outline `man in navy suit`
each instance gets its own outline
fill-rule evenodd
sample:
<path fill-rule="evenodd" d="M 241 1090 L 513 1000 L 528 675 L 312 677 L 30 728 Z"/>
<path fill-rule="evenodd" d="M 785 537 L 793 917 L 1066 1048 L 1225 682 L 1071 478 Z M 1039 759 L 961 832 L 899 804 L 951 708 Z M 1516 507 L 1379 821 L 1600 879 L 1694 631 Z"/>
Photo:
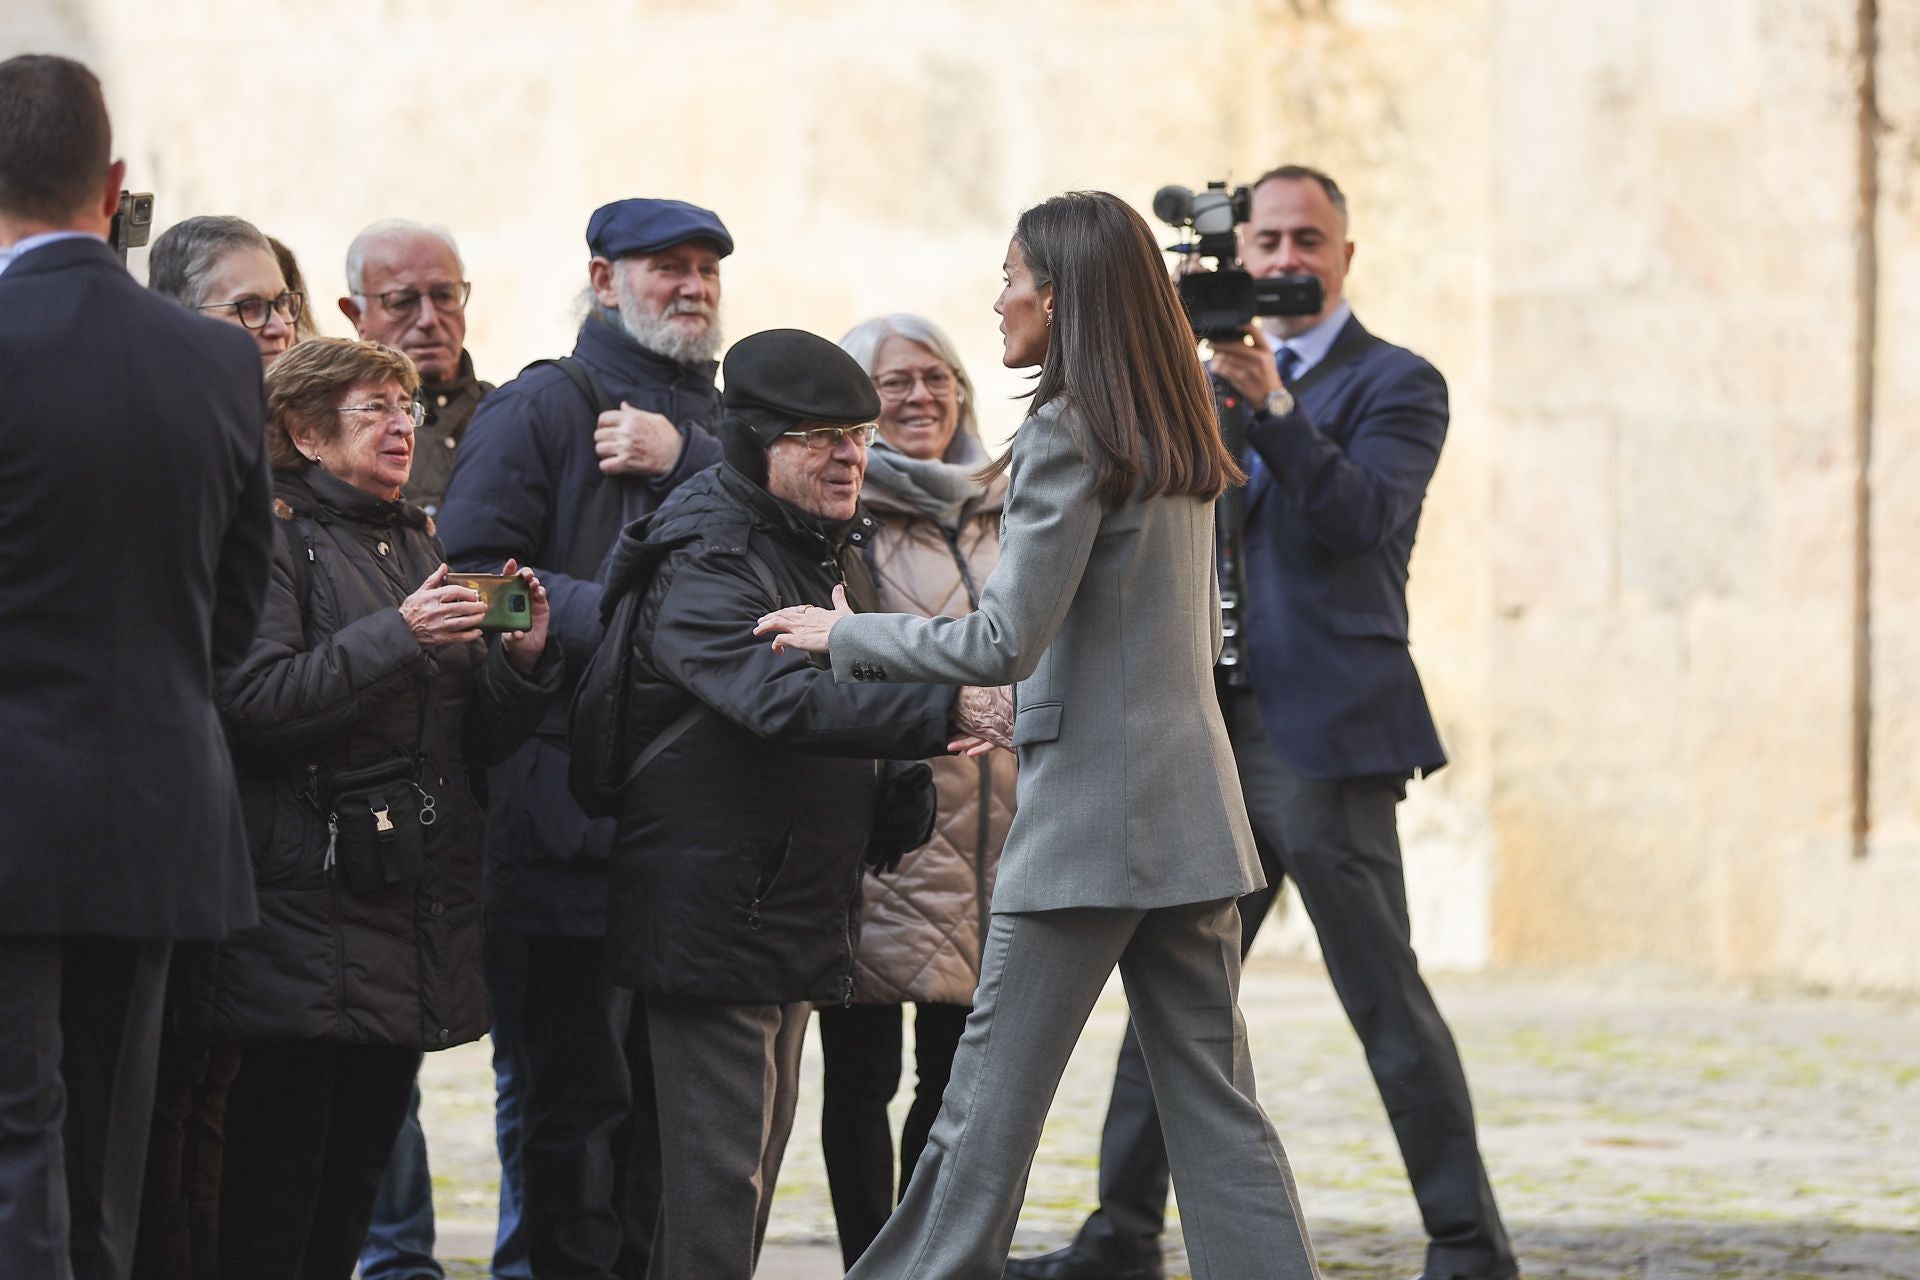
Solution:
<path fill-rule="evenodd" d="M 257 625 L 272 549 L 260 355 L 250 335 L 139 287 L 106 241 L 125 166 L 111 161 L 109 121 L 98 81 L 78 62 L 27 55 L 0 63 L 0 679 L 0 1230 L 0 1272 L 59 1280 L 123 1280 L 131 1263 L 168 959 L 175 939 L 216 939 L 257 919 L 253 883 L 230 757 L 210 691 L 215 665 L 242 656 Z"/>
<path fill-rule="evenodd" d="M 1325 303 L 1318 313 L 1247 327 L 1242 344 L 1214 343 L 1213 367 L 1253 409 L 1246 431 L 1249 483 L 1240 538 L 1245 592 L 1240 675 L 1223 674 L 1220 691 L 1248 809 L 1270 886 L 1242 900 L 1243 946 L 1249 946 L 1284 878 L 1291 878 L 1317 932 L 1332 982 L 1361 1040 L 1394 1129 L 1430 1241 L 1422 1280 L 1507 1280 L 1519 1271 L 1481 1159 L 1466 1081 L 1454 1042 L 1418 970 L 1411 939 L 1395 812 L 1409 779 L 1446 762 L 1408 647 L 1407 577 L 1422 503 L 1446 434 L 1448 407 L 1445 381 L 1425 359 L 1370 335 L 1353 315 L 1341 288 L 1352 259 L 1344 194 L 1325 173 L 1291 164 L 1264 175 L 1254 186 L 1250 219 L 1242 228 L 1242 261 L 1255 276 L 1306 272 L 1322 281 Z M 1024 1280 L 1158 1280 L 1168 1179 L 1165 1149 L 1143 1059 L 1130 1027 L 1120 1060 L 1101 1150 L 1100 1207 L 1066 1250 L 1010 1263 L 1006 1275 Z"/>

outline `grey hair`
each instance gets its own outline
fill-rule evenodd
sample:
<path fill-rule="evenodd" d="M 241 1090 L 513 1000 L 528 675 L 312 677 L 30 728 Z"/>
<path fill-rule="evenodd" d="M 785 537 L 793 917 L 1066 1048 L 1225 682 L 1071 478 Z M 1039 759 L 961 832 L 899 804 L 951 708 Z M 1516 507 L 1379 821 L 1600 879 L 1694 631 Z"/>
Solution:
<path fill-rule="evenodd" d="M 979 428 L 975 410 L 974 387 L 954 343 L 937 324 L 922 317 L 907 313 L 896 313 L 865 320 L 851 329 L 839 340 L 839 345 L 871 376 L 876 365 L 879 349 L 886 338 L 896 336 L 923 346 L 952 369 L 961 393 L 956 439 L 964 435 L 979 440 Z"/>
<path fill-rule="evenodd" d="M 378 241 L 399 236 L 426 235 L 438 239 L 451 253 L 461 276 L 465 276 L 464 260 L 452 234 L 445 226 L 424 224 L 406 219 L 391 218 L 376 221 L 360 231 L 349 246 L 346 257 L 345 270 L 348 294 L 355 296 L 364 296 L 364 264 L 368 249 Z"/>
<path fill-rule="evenodd" d="M 208 280 L 225 254 L 239 248 L 253 248 L 275 258 L 273 245 L 254 224 L 235 216 L 205 215 L 184 219 L 154 239 L 149 256 L 149 287 L 190 307 L 198 307 L 205 299 Z"/>

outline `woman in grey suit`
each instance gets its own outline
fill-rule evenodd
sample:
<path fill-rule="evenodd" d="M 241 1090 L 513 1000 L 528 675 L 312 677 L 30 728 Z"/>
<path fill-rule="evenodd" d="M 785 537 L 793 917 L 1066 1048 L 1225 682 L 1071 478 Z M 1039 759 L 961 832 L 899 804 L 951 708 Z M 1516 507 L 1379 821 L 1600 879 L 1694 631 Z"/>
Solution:
<path fill-rule="evenodd" d="M 1119 966 L 1157 1093 L 1196 1280 L 1297 1280 L 1318 1275 L 1281 1143 L 1258 1105 L 1238 1004 L 1238 897 L 1263 884 L 1211 679 L 1219 632 L 1211 504 L 1240 474 L 1216 432 L 1211 394 L 1149 228 L 1126 204 L 1105 193 L 1069 193 L 1026 211 L 1014 231 L 999 302 L 1008 367 L 1041 367 L 1030 413 L 1000 464 L 1010 478 L 1000 559 L 975 612 L 961 619 L 851 613 L 837 591 L 833 609 L 791 608 L 764 617 L 756 629 L 780 646 L 830 654 L 836 679 L 1018 686 L 1009 742 L 1019 755 L 1019 811 L 1003 853 L 980 984 L 938 1120 L 900 1207 L 849 1279 L 999 1280 L 1047 1110 L 1071 1051 L 1109 973 Z"/>

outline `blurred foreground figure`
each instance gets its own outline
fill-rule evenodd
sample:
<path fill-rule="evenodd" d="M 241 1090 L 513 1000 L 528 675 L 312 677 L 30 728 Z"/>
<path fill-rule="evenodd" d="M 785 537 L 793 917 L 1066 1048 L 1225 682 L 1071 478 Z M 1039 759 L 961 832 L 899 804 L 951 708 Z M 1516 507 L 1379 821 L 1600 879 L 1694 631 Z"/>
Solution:
<path fill-rule="evenodd" d="M 114 1280 L 127 1275 L 139 1205 L 164 987 L 174 940 L 220 938 L 257 918 L 253 882 L 231 760 L 212 700 L 212 670 L 243 655 L 258 624 L 272 550 L 260 350 L 242 330 L 193 313 L 135 283 L 106 241 L 125 167 L 111 160 L 109 123 L 99 82 L 78 62 L 30 54 L 0 63 L 0 599 L 0 825 L 0 1267 L 8 1276 Z"/>

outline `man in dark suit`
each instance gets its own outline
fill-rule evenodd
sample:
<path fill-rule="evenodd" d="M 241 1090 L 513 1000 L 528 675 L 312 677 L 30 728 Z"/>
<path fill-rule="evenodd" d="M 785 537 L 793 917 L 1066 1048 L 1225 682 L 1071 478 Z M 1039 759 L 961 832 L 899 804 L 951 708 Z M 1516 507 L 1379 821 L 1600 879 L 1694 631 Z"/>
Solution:
<path fill-rule="evenodd" d="M 1331 979 L 1359 1037 L 1393 1125 L 1430 1241 L 1422 1280 L 1507 1280 L 1518 1268 L 1481 1159 L 1466 1081 L 1453 1040 L 1418 970 L 1410 933 L 1395 811 L 1409 779 L 1446 762 L 1408 647 L 1407 577 L 1421 506 L 1444 440 L 1449 414 L 1444 380 L 1425 359 L 1370 335 L 1352 314 L 1341 289 L 1352 258 L 1344 196 L 1330 177 L 1303 166 L 1284 166 L 1255 183 L 1249 222 L 1242 227 L 1242 261 L 1256 277 L 1306 271 L 1320 279 L 1326 295 L 1320 312 L 1247 327 L 1242 344 L 1214 343 L 1213 368 L 1250 406 L 1244 524 L 1237 532 L 1244 583 L 1242 664 L 1220 674 L 1222 702 L 1250 817 L 1271 887 L 1242 899 L 1243 945 L 1249 947 L 1284 878 L 1291 879 L 1316 929 Z M 1010 1263 L 1006 1275 L 1024 1280 L 1158 1280 L 1168 1180 L 1166 1155 L 1145 1063 L 1129 1027 L 1102 1139 L 1099 1208 L 1068 1249 Z"/>
<path fill-rule="evenodd" d="M 125 168 L 110 158 L 110 126 L 98 81 L 81 65 L 59 57 L 20 56 L 0 66 L 0 645 L 0 1049 L 0 1271 L 63 1280 L 125 1277 L 130 1263 L 153 1086 L 162 994 L 173 940 L 217 938 L 256 919 L 252 877 L 227 745 L 210 695 L 214 665 L 242 655 L 258 620 L 272 545 L 259 351 L 249 335 L 140 288 L 105 242 Z"/>

